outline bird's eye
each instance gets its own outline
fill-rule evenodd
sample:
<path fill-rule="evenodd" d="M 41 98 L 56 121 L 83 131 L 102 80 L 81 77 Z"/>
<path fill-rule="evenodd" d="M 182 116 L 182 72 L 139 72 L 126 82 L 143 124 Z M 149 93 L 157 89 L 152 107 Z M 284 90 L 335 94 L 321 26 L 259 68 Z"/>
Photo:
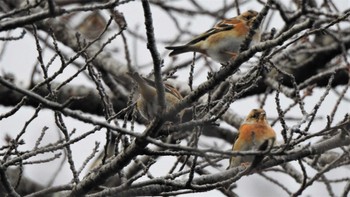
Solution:
<path fill-rule="evenodd" d="M 247 15 L 244 17 L 248 20 L 252 19 L 254 17 L 251 15 Z"/>
<path fill-rule="evenodd" d="M 255 119 L 259 118 L 259 113 L 254 113 L 252 117 Z"/>

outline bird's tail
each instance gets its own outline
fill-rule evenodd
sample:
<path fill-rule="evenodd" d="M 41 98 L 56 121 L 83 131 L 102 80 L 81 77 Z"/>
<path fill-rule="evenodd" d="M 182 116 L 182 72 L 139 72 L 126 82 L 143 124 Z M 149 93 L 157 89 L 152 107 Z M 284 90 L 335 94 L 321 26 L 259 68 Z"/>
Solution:
<path fill-rule="evenodd" d="M 165 47 L 166 49 L 171 50 L 172 50 L 170 54 L 168 55 L 170 56 L 174 56 L 179 54 L 188 52 L 193 51 L 188 45 L 184 45 L 180 46 L 169 46 Z"/>

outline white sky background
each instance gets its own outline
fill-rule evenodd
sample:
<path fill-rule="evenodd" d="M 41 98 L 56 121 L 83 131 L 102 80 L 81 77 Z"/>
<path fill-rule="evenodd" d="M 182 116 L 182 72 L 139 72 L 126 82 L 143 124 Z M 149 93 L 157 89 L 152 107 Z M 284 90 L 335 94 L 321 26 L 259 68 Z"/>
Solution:
<path fill-rule="evenodd" d="M 9 43 L 4 56 L 0 61 L 0 73 L 13 73 L 16 77 L 16 84 L 25 85 L 29 80 L 31 71 L 36 59 L 35 41 L 29 32 L 24 39 Z M 282 190 L 258 175 L 245 176 L 237 182 L 235 192 L 243 196 L 288 196 Z M 48 125 L 49 129 L 44 138 L 45 143 L 54 142 L 58 134 L 54 121 L 54 114 L 49 110 L 42 110 L 23 136 L 26 143 L 22 148 L 23 150 L 32 148 L 43 127 Z M 5 134 L 15 137 L 21 130 L 28 119 L 33 115 L 34 111 L 32 107 L 23 107 L 15 115 L 0 121 L 0 146 L 4 143 L 3 139 Z M 176 28 L 167 15 L 153 7 L 153 19 L 156 39 L 165 40 L 173 37 L 177 32 Z M 92 151 L 95 141 L 101 142 L 100 149 L 102 148 L 105 136 L 104 129 L 84 140 L 84 143 L 76 143 L 72 147 L 76 165 L 78 169 L 83 161 Z M 134 29 L 137 25 L 140 32 L 144 32 L 144 20 L 141 2 L 135 1 L 118 7 L 119 11 L 123 12 L 129 28 Z M 51 178 L 54 171 L 61 160 L 57 160 L 48 164 L 42 164 L 25 167 L 25 174 L 36 181 L 44 184 Z M 190 31 L 196 34 L 205 31 L 217 22 L 206 16 L 196 16 L 181 20 L 180 23 L 184 28 L 188 22 L 191 22 Z M 336 102 L 333 91 L 327 97 L 319 111 L 318 115 L 323 120 L 316 120 L 309 131 L 318 131 L 326 126 L 326 114 L 330 114 Z M 231 109 L 245 117 L 250 110 L 258 107 L 257 97 L 254 96 L 237 101 L 231 105 Z M 152 61 L 145 44 L 138 43 L 137 53 L 133 53 L 134 40 L 128 39 L 132 57 L 138 57 L 132 60 L 134 64 L 143 65 Z M 89 131 L 92 127 L 91 125 L 83 124 L 69 118 L 65 118 L 66 123 L 69 130 L 76 128 L 76 135 Z M 151 168 L 153 176 L 161 176 L 168 172 L 169 164 L 168 156 Z M 316 183 L 309 188 L 301 196 L 317 196 L 327 194 L 324 184 Z M 305 100 L 307 113 L 311 111 L 325 89 L 315 89 L 312 96 Z M 62 171 L 56 178 L 55 185 L 68 183 L 72 177 L 67 163 Z M 286 176 L 275 173 L 274 178 L 283 182 L 288 188 L 294 192 L 298 189 L 298 185 L 291 179 Z M 269 97 L 265 107 L 268 117 L 275 118 L 277 114 L 274 97 Z M 335 117 L 335 122 L 341 120 L 350 110 L 349 103 L 342 102 Z M 201 3 L 211 10 L 215 10 L 222 6 L 224 1 L 218 0 L 201 0 Z M 229 150 L 231 145 L 202 136 L 202 143 L 209 144 L 218 143 L 222 150 Z M 110 45 L 119 49 L 120 53 L 115 53 L 116 59 L 124 60 L 123 48 L 119 38 Z M 340 178 L 349 173 L 349 169 L 335 170 L 328 174 L 327 178 Z M 262 6 L 254 2 L 240 7 L 241 11 L 249 9 L 261 10 Z M 215 191 L 203 193 L 189 194 L 183 196 L 221 196 L 221 192 Z M 189 68 L 177 72 L 178 80 L 187 81 Z M 82 76 L 72 81 L 72 84 L 81 84 L 92 86 L 91 82 L 87 82 L 86 77 Z M 274 21 L 268 29 L 272 27 L 279 29 L 282 25 L 279 15 L 275 15 Z M 206 80 L 206 72 L 201 72 L 195 82 L 195 86 Z M 343 4 L 339 8 L 344 10 L 350 8 L 350 1 L 335 1 L 335 3 Z M 293 101 L 281 95 L 282 109 L 287 106 Z M 300 110 L 296 107 L 287 115 L 295 117 L 300 117 Z M 183 6 L 184 3 L 192 7 L 186 0 L 179 0 L 171 2 L 175 5 Z M 338 184 L 333 184 L 336 194 L 342 191 L 344 185 Z M 46 64 L 54 53 L 46 50 L 44 54 Z M 280 134 L 281 128 L 278 122 L 274 127 L 278 135 L 278 140 L 282 139 Z M 61 79 L 70 76 L 76 68 L 72 68 L 67 70 Z M 13 108 L 0 106 L 0 114 L 7 112 Z M 168 53 L 160 43 L 157 48 L 161 54 Z M 193 55 L 189 53 L 178 56 L 186 60 Z M 227 17 L 236 16 L 236 10 L 232 9 Z M 228 164 L 228 159 L 222 162 L 223 166 L 220 170 L 224 170 Z M 171 61 L 167 55 L 164 59 L 166 65 Z M 150 73 L 150 66 L 143 70 L 145 74 Z M 20 30 L 12 31 L 12 35 L 19 35 Z M 290 121 L 286 123 L 291 127 L 295 122 Z M 50 72 L 54 72 L 58 68 L 52 67 Z M 48 156 L 42 156 L 35 159 L 46 158 Z M 313 170 L 309 169 L 308 173 L 313 174 Z M 195 64 L 200 67 L 201 62 Z M 55 61 L 58 66 L 60 61 Z M 350 97 L 349 91 L 346 97 Z M 342 86 L 336 89 L 341 90 Z M 183 40 L 182 44 L 188 40 Z M 218 63 L 217 68 L 221 67 Z M 0 36 L 4 36 L 3 32 Z"/>

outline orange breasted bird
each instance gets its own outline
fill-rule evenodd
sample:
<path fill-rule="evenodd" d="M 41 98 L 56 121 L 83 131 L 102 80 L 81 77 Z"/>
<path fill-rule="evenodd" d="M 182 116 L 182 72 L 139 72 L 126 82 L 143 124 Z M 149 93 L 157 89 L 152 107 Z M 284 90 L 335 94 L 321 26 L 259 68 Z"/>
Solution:
<path fill-rule="evenodd" d="M 224 19 L 218 23 L 212 28 L 205 32 L 199 35 L 186 44 L 181 46 L 169 46 L 164 48 L 168 49 L 173 51 L 168 56 L 172 56 L 187 52 L 198 52 L 206 55 L 210 57 L 215 61 L 224 64 L 226 64 L 234 60 L 238 53 L 241 45 L 248 33 L 258 13 L 253 10 L 248 10 L 240 15 L 228 19 Z M 258 28 L 255 34 L 252 38 L 251 45 L 260 41 L 260 33 Z"/>
<path fill-rule="evenodd" d="M 238 137 L 235 142 L 232 149 L 234 151 L 243 151 L 258 150 L 262 150 L 267 148 L 267 143 L 272 146 L 275 140 L 276 136 L 275 132 L 272 128 L 267 121 L 266 116 L 266 112 L 262 109 L 253 109 L 248 115 L 245 120 L 240 127 Z M 229 166 L 228 168 L 236 167 L 242 165 L 246 165 L 247 163 L 251 164 L 256 161 L 257 156 L 251 155 L 243 155 L 241 156 L 237 156 L 231 157 Z M 263 159 L 262 157 L 260 161 Z"/>
<path fill-rule="evenodd" d="M 140 95 L 136 102 L 137 109 L 143 118 L 150 122 L 158 113 L 158 107 L 159 107 L 158 103 L 157 92 L 154 81 L 145 78 L 140 76 L 136 71 L 132 73 L 128 73 L 138 85 L 138 89 Z M 164 82 L 165 94 L 165 99 L 166 107 L 165 111 L 167 111 L 177 103 L 183 98 L 179 92 L 172 86 Z M 182 112 L 180 112 L 178 116 L 174 117 L 173 121 L 177 122 L 181 120 Z"/>

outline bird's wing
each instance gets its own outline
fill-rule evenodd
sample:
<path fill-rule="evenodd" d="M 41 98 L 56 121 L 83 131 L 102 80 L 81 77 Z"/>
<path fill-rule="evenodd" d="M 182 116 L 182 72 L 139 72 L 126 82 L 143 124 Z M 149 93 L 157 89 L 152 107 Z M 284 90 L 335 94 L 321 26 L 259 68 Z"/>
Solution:
<path fill-rule="evenodd" d="M 164 82 L 165 90 L 173 95 L 179 99 L 180 100 L 184 98 L 182 96 L 177 89 L 173 86 L 169 84 L 165 83 Z"/>
<path fill-rule="evenodd" d="M 210 36 L 219 32 L 231 30 L 234 28 L 234 24 L 229 24 L 222 22 L 221 22 L 214 27 L 203 33 L 196 37 L 186 44 L 187 45 L 192 45 L 204 40 L 205 40 Z"/>
<path fill-rule="evenodd" d="M 182 96 L 175 87 L 165 82 L 164 83 L 163 82 L 165 91 L 173 95 L 179 99 L 180 101 L 183 97 Z M 155 82 L 147 78 L 143 77 L 144 80 L 150 85 L 154 87 L 155 87 Z"/>

